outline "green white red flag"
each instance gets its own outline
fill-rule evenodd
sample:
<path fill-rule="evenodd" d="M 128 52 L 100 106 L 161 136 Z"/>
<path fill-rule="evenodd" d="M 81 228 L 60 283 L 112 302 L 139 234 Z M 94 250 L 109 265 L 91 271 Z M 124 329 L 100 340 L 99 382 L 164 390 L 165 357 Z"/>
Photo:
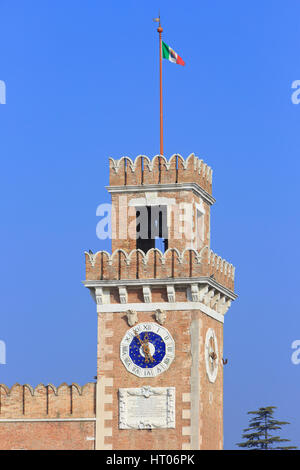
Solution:
<path fill-rule="evenodd" d="M 185 63 L 181 57 L 169 46 L 162 41 L 162 58 L 169 60 L 171 62 L 182 65 L 185 65 Z"/>

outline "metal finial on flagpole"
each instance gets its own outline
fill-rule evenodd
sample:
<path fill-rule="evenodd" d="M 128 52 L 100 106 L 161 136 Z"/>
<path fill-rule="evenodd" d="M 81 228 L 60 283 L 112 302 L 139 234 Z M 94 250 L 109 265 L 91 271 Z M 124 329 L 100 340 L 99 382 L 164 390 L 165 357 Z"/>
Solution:
<path fill-rule="evenodd" d="M 160 21 L 160 14 L 159 12 L 159 16 L 155 18 L 153 18 L 153 20 L 154 22 L 158 22 L 159 24 L 159 26 L 161 26 Z"/>

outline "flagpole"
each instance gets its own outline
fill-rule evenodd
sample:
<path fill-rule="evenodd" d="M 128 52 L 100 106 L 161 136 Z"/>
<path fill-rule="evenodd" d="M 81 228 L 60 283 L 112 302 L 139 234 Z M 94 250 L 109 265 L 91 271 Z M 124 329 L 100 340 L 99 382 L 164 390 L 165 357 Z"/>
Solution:
<path fill-rule="evenodd" d="M 158 26 L 157 31 L 159 34 L 159 60 L 160 66 L 159 64 L 160 84 L 160 155 L 163 155 L 163 106 L 162 85 L 162 37 L 163 27 L 162 29 L 160 22 L 160 18 L 159 20 L 159 28 Z"/>

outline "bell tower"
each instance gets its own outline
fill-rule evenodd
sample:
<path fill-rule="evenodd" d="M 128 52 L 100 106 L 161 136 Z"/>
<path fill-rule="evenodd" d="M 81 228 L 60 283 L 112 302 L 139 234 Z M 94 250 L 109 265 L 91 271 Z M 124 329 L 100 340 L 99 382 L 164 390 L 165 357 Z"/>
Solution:
<path fill-rule="evenodd" d="M 160 154 L 152 159 L 140 155 L 134 161 L 127 157 L 116 160 L 109 158 L 110 176 L 108 190 L 112 200 L 111 220 L 112 252 L 86 253 L 86 279 L 84 283 L 96 301 L 98 320 L 96 431 L 96 448 L 110 450 L 190 450 L 223 448 L 223 328 L 224 316 L 236 296 L 234 292 L 234 267 L 210 249 L 210 207 L 215 201 L 212 195 L 212 169 L 192 153 L 185 159 L 176 153 L 169 160 Z"/>

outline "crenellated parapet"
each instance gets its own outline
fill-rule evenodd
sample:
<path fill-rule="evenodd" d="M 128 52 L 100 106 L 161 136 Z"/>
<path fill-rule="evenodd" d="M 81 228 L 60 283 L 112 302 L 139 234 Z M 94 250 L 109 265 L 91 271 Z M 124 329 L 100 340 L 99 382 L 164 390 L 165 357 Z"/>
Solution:
<path fill-rule="evenodd" d="M 26 418 L 35 419 L 87 418 L 96 416 L 95 415 L 96 383 L 88 383 L 83 386 L 74 383 L 70 385 L 64 383 L 57 387 L 51 384 L 46 385 L 40 384 L 34 388 L 28 384 L 23 385 L 16 383 L 10 388 L 3 384 L 0 384 L 0 419 L 15 419 Z"/>
<path fill-rule="evenodd" d="M 142 251 L 137 249 L 127 252 L 121 249 L 116 250 L 111 254 L 105 251 L 100 251 L 94 254 L 85 252 L 86 262 L 86 280 L 120 280 L 143 279 L 161 279 L 211 277 L 217 282 L 233 292 L 234 288 L 234 279 L 235 269 L 233 265 L 220 257 L 206 246 L 199 251 L 191 248 L 186 249 L 181 252 L 175 248 L 171 248 L 162 253 L 158 248 L 150 249 L 146 254 Z"/>
<path fill-rule="evenodd" d="M 109 158 L 110 174 L 110 186 L 124 186 L 163 184 L 182 183 L 196 183 L 210 195 L 212 191 L 212 169 L 205 163 L 192 153 L 185 160 L 180 154 L 174 154 L 168 159 L 161 155 L 156 155 L 151 159 L 144 155 L 139 155 L 133 160 L 127 156 L 117 159 Z"/>

